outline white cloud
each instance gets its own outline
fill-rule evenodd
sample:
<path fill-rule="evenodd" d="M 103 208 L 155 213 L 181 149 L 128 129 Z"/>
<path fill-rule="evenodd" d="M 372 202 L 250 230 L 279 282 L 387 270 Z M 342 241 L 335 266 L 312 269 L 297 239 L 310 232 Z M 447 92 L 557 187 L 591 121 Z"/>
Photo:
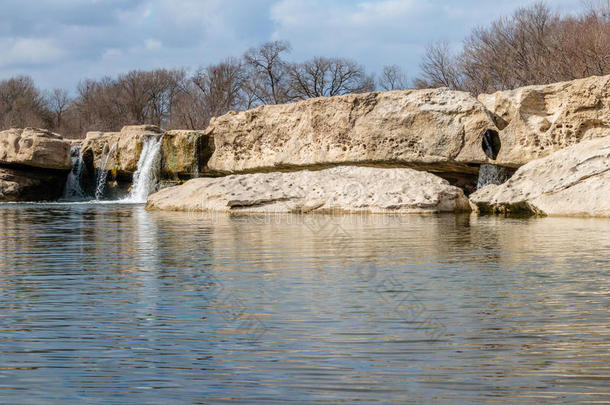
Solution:
<path fill-rule="evenodd" d="M 498 16 L 511 14 L 516 7 L 528 4 L 533 0 L 466 0 L 458 2 L 443 0 L 145 0 L 0 0 L 0 80 L 13 74 L 29 74 L 46 89 L 58 86 L 73 88 L 81 78 L 95 78 L 134 69 L 185 67 L 192 68 L 217 62 L 229 56 L 240 56 L 248 48 L 272 39 L 289 40 L 293 47 L 292 59 L 301 60 L 317 55 L 352 57 L 364 64 L 369 71 L 379 71 L 382 65 L 395 63 L 404 67 L 412 77 L 417 74 L 419 60 L 427 42 L 445 38 L 457 46 L 474 25 L 486 25 Z M 554 0 L 551 4 L 570 11 L 580 6 L 581 0 Z"/>
<path fill-rule="evenodd" d="M 58 61 L 64 56 L 65 52 L 55 44 L 53 40 L 36 38 L 24 38 L 15 40 L 3 40 L 4 44 L 0 47 L 5 50 L 1 59 L 0 57 L 0 66 L 21 65 L 27 66 L 32 65 L 50 64 Z"/>
<path fill-rule="evenodd" d="M 380 23 L 378 22 L 386 23 L 390 21 L 398 20 L 406 17 L 410 14 L 417 12 L 418 7 L 416 3 L 410 0 L 385 0 L 387 1 L 373 2 L 365 2 L 358 4 L 355 12 L 351 13 L 350 17 L 353 22 L 359 24 L 364 24 L 372 22 Z M 420 4 L 419 8 L 425 7 Z"/>
<path fill-rule="evenodd" d="M 161 49 L 163 45 L 162 46 L 162 42 L 154 39 L 147 39 L 145 42 L 145 48 L 150 51 L 157 51 Z"/>
<path fill-rule="evenodd" d="M 110 60 L 125 56 L 122 50 L 114 48 L 110 48 L 110 49 L 105 50 L 102 55 L 102 60 Z"/>

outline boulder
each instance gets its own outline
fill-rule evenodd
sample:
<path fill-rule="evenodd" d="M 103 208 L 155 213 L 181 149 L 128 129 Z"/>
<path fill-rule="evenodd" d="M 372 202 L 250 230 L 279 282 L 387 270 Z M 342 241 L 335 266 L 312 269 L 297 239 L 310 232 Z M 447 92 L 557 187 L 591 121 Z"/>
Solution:
<path fill-rule="evenodd" d="M 553 153 L 546 157 L 532 161 L 518 169 L 506 183 L 486 186 L 469 197 L 481 213 L 495 213 L 509 215 L 520 215 L 579 216 L 593 216 L 606 217 L 610 216 L 610 136 L 585 141 Z"/>
<path fill-rule="evenodd" d="M 23 129 L 11 129 L 0 132 L 0 166 L 12 166 L 27 167 L 67 171 L 71 169 L 72 163 L 70 156 L 70 143 L 64 139 L 59 135 L 43 129 L 29 128 Z"/>
<path fill-rule="evenodd" d="M 27 128 L 23 129 L 11 129 L 0 132 L 0 201 L 30 201 L 53 200 L 59 198 L 62 194 L 67 175 L 72 167 L 72 161 L 70 155 L 70 142 L 65 140 L 59 135 L 43 129 Z"/>
<path fill-rule="evenodd" d="M 193 179 L 179 186 L 167 188 L 149 196 L 147 204 L 148 209 L 184 211 L 299 213 L 426 213 L 470 211 L 470 205 L 462 190 L 451 185 L 446 181 L 432 174 L 405 168 L 389 169 L 348 166 L 341 166 L 317 171 L 280 172 L 234 175 L 218 178 L 201 178 Z"/>
<path fill-rule="evenodd" d="M 594 77 L 546 85 L 527 86 L 513 90 L 480 95 L 477 99 L 493 113 L 495 122 L 500 130 L 501 148 L 494 164 L 516 168 L 533 160 L 544 157 L 555 151 L 575 144 L 582 141 L 608 135 L 610 131 L 610 76 Z"/>
<path fill-rule="evenodd" d="M 243 173 L 310 168 L 316 169 L 341 165 L 372 165 L 386 167 L 406 167 L 442 173 L 465 173 L 476 177 L 479 163 L 493 163 L 485 154 L 482 147 L 483 135 L 488 131 L 497 131 L 492 117 L 483 105 L 468 93 L 441 88 L 437 89 L 379 92 L 312 99 L 284 105 L 269 105 L 242 112 L 232 112 L 212 120 L 205 133 L 214 138 L 215 151 L 208 165 L 213 170 L 226 173 Z"/>

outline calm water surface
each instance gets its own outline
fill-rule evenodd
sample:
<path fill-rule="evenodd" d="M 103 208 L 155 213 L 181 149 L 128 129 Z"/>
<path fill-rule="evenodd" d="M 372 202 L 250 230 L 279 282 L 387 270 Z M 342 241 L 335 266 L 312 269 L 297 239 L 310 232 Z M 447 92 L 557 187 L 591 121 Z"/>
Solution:
<path fill-rule="evenodd" d="M 465 216 L 239 216 L 149 212 L 135 205 L 30 205 L 0 204 L 0 404 L 92 403 L 141 404 L 252 402 L 474 403 L 610 403 L 610 221 L 597 219 L 544 219 L 514 220 Z"/>

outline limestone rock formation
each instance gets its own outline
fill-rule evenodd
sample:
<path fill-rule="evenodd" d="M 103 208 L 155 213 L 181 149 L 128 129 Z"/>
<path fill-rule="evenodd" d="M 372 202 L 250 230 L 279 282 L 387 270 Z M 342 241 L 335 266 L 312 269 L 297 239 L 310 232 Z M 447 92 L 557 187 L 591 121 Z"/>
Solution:
<path fill-rule="evenodd" d="M 30 170 L 19 168 L 14 168 L 0 167 L 0 201 L 4 202 L 9 201 L 13 202 L 24 201 L 50 201 L 55 200 L 61 197 L 67 174 L 49 170 L 38 169 L 34 170 Z"/>
<path fill-rule="evenodd" d="M 11 129 L 0 132 L 0 165 L 13 165 L 47 169 L 64 170 L 70 170 L 72 166 L 72 162 L 70 158 L 70 143 L 64 139 L 59 135 L 46 130 L 33 128 L 27 128 L 23 129 Z"/>
<path fill-rule="evenodd" d="M 544 158 L 532 161 L 518 169 L 509 181 L 503 184 L 486 186 L 469 197 L 482 213 L 517 214 L 535 214 L 555 216 L 610 216 L 610 136 L 585 141 L 558 151 Z"/>
<path fill-rule="evenodd" d="M 159 136 L 163 133 L 158 127 L 150 125 L 141 125 L 137 126 L 126 126 L 119 132 L 88 132 L 85 139 L 82 144 L 82 152 L 85 159 L 92 168 L 110 170 L 114 171 L 120 176 L 130 177 L 137 169 L 137 164 L 142 147 L 142 138 L 149 136 Z"/>
<path fill-rule="evenodd" d="M 585 140 L 607 135 L 610 131 L 610 76 L 594 77 L 546 85 L 528 86 L 509 91 L 503 91 L 492 94 L 479 95 L 478 99 L 494 114 L 495 121 L 500 131 L 501 148 L 494 164 L 516 168 L 532 160 L 546 156 L 553 152 Z"/>
<path fill-rule="evenodd" d="M 441 89 L 397 91 L 348 95 L 329 98 L 316 98 L 291 104 L 262 106 L 245 112 L 232 112 L 212 120 L 206 133 L 214 137 L 215 151 L 209 163 L 211 169 L 227 173 L 256 172 L 301 168 L 319 168 L 350 164 L 413 168 L 437 172 L 469 173 L 476 176 L 478 163 L 493 163 L 482 150 L 482 138 L 485 131 L 497 129 L 490 114 L 481 103 L 467 93 Z"/>
<path fill-rule="evenodd" d="M 58 135 L 42 129 L 28 128 L 24 129 L 12 129 L 0 132 L 0 201 L 29 201 L 52 200 L 60 197 L 68 173 L 72 167 L 72 162 L 70 156 L 70 143 Z"/>
<path fill-rule="evenodd" d="M 446 181 L 432 174 L 405 168 L 386 169 L 366 167 L 342 166 L 318 171 L 279 172 L 235 175 L 219 178 L 200 178 L 191 180 L 182 185 L 162 190 L 148 197 L 147 208 L 152 209 L 183 211 L 301 213 L 354 213 L 358 212 L 373 213 L 425 213 L 470 211 L 470 205 L 462 190 L 451 185 Z"/>
<path fill-rule="evenodd" d="M 203 133 L 203 131 L 179 130 L 171 130 L 164 133 L 162 142 L 161 151 L 162 158 L 161 165 L 161 174 L 163 179 L 186 179 L 207 173 L 207 163 L 211 156 L 214 150 L 213 139 Z"/>
<path fill-rule="evenodd" d="M 129 179 L 132 174 L 137 170 L 137 165 L 142 149 L 143 139 L 150 136 L 163 136 L 161 148 L 161 178 L 173 180 L 191 178 L 194 174 L 205 172 L 207 162 L 213 151 L 213 145 L 208 136 L 201 131 L 178 130 L 164 131 L 155 126 L 146 125 L 126 126 L 119 132 L 89 132 L 83 142 L 82 151 L 91 168 L 98 170 L 104 168 L 108 171 L 113 171 L 121 178 Z"/>

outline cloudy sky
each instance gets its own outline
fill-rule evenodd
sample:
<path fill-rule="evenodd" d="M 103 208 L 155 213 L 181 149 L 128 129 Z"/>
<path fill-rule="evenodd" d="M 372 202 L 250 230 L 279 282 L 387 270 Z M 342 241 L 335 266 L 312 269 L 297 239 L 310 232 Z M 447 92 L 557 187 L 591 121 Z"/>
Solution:
<path fill-rule="evenodd" d="M 185 67 L 191 69 L 218 61 L 229 56 L 239 56 L 248 48 L 269 40 L 282 39 L 290 41 L 293 49 L 289 59 L 300 60 L 316 55 L 352 57 L 363 63 L 369 71 L 377 72 L 385 64 L 400 64 L 412 78 L 417 75 L 419 61 L 427 42 L 445 39 L 457 46 L 473 27 L 486 24 L 495 18 L 512 13 L 519 6 L 530 4 L 530 0 L 221 0 L 0 0 L 0 80 L 18 74 L 31 75 L 43 88 L 64 87 L 72 89 L 81 78 L 96 78 L 136 69 Z M 581 9 L 581 0 L 548 0 L 548 4 L 565 14 Z"/>

